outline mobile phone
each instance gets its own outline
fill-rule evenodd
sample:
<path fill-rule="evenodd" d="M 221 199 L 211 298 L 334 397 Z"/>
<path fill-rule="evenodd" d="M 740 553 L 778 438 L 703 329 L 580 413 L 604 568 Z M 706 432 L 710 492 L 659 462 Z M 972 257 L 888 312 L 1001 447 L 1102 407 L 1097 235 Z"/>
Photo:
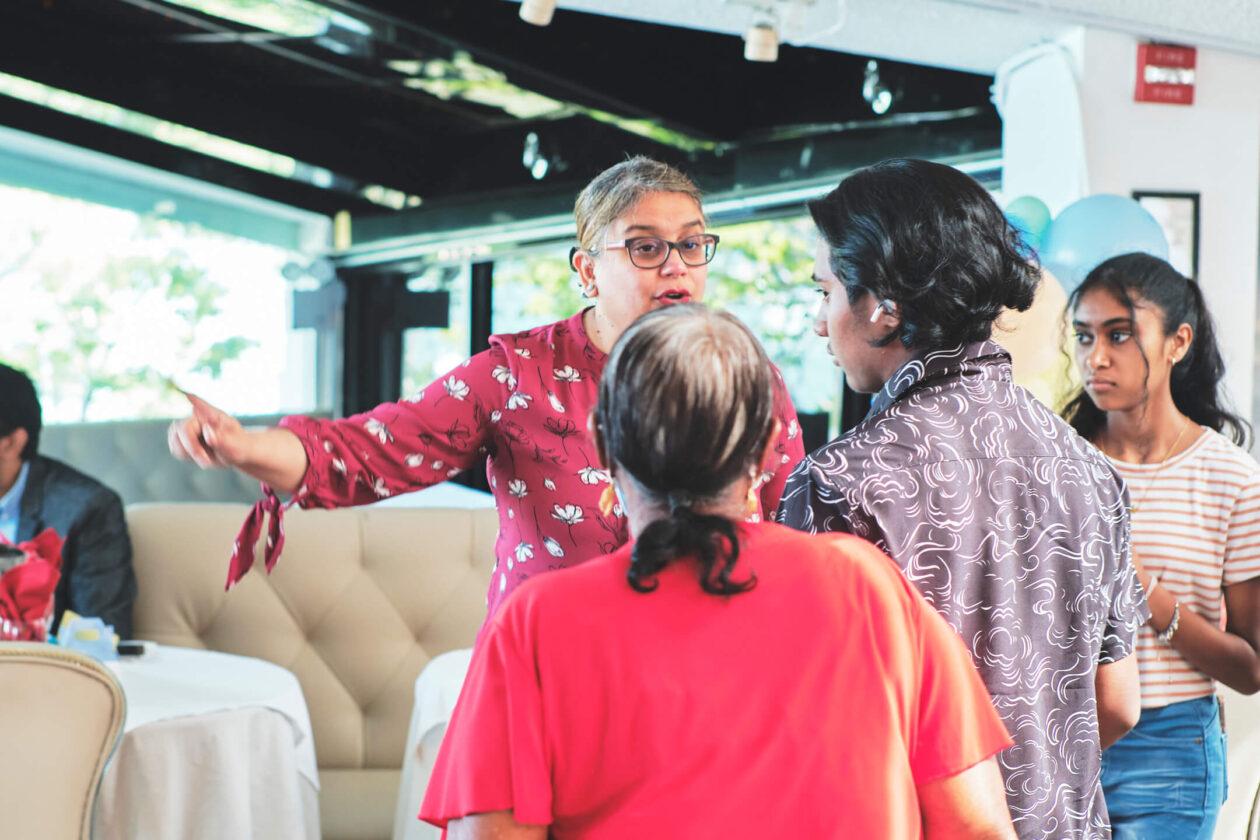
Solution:
<path fill-rule="evenodd" d="M 142 656 L 147 650 L 146 645 L 141 641 L 120 641 L 117 646 L 117 651 L 119 656 L 132 657 Z"/>
<path fill-rule="evenodd" d="M 26 556 L 25 552 L 11 545 L 0 543 L 0 572 L 4 572 L 13 567 L 20 564 L 26 560 Z"/>

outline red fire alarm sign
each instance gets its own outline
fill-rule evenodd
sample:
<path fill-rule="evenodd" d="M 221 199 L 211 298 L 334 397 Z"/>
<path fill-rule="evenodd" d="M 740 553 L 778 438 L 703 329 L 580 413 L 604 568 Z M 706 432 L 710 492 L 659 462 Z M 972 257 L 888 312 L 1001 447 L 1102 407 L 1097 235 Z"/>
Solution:
<path fill-rule="evenodd" d="M 1197 54 L 1196 48 L 1156 43 L 1139 43 L 1137 55 L 1137 77 L 1134 97 L 1135 101 L 1185 105 L 1193 105 Z"/>

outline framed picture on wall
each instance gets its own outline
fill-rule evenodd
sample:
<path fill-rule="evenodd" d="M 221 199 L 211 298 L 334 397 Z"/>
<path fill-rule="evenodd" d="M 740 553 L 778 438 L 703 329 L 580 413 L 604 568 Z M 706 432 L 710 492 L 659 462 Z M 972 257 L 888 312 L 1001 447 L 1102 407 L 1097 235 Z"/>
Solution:
<path fill-rule="evenodd" d="M 1131 196 L 1158 221 L 1165 233 L 1170 249 L 1169 262 L 1180 272 L 1189 278 L 1197 280 L 1199 267 L 1199 193 L 1140 191 L 1134 191 Z"/>

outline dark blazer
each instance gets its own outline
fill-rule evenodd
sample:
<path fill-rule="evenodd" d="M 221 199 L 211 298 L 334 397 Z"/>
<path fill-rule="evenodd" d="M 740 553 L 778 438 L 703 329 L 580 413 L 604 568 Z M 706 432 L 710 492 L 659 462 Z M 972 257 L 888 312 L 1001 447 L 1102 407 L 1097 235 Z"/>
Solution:
<path fill-rule="evenodd" d="M 59 622 L 63 611 L 68 608 L 83 616 L 100 616 L 123 639 L 131 638 L 132 608 L 138 590 L 132 564 L 132 551 L 120 497 L 114 491 L 92 478 L 56 460 L 38 455 L 32 459 L 20 506 L 17 542 L 28 540 L 50 526 L 64 539 L 61 578 L 55 596 L 55 622 Z"/>

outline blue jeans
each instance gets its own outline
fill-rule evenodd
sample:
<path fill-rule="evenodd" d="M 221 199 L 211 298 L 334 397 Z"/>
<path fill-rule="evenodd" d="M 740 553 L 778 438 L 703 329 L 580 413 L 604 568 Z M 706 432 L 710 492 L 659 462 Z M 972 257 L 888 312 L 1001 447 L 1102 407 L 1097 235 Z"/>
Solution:
<path fill-rule="evenodd" d="M 1226 790 L 1225 736 L 1220 725 L 1219 703 L 1214 695 L 1143 710 L 1138 725 L 1102 754 L 1102 784 L 1115 840 L 1210 840 Z"/>

